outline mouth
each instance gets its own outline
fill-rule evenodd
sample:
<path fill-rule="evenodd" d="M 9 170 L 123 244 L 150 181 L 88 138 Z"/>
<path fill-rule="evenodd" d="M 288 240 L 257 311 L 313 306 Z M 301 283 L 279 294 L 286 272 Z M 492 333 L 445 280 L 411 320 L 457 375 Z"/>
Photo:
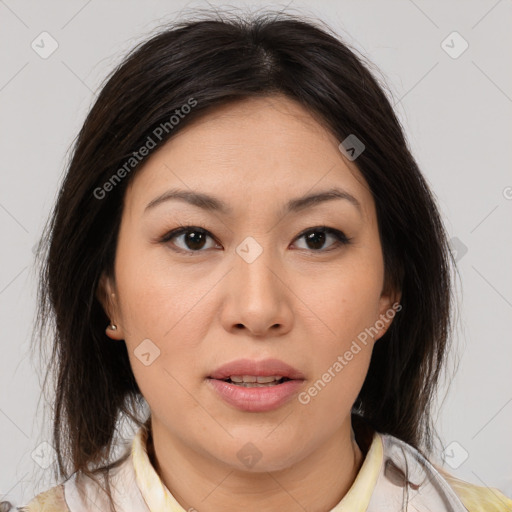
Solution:
<path fill-rule="evenodd" d="M 280 376 L 233 376 L 228 378 L 220 379 L 214 379 L 232 384 L 236 386 L 249 388 L 260 387 L 271 387 L 279 385 L 291 380 L 297 380 L 286 377 Z"/>
<path fill-rule="evenodd" d="M 206 380 L 210 389 L 227 404 L 245 412 L 268 412 L 283 406 L 290 401 L 303 387 L 305 380 L 305 374 L 283 361 L 276 359 L 255 360 L 251 359 L 238 359 L 220 366 L 209 375 Z"/>
<path fill-rule="evenodd" d="M 209 378 L 224 381 L 229 381 L 235 385 L 248 384 L 279 385 L 289 380 L 304 380 L 305 376 L 302 372 L 281 360 L 275 359 L 256 360 L 248 359 L 238 359 L 225 364 L 210 373 Z"/>
<path fill-rule="evenodd" d="M 278 375 L 260 376 L 248 376 L 246 375 L 237 377 L 233 376 L 220 379 L 209 377 L 206 380 L 211 390 L 221 399 L 227 404 L 243 412 L 262 413 L 278 409 L 291 401 L 293 397 L 297 395 L 303 387 L 304 383 L 304 379 L 292 379 L 288 377 Z M 257 382 L 263 379 L 267 380 L 267 382 Z"/>

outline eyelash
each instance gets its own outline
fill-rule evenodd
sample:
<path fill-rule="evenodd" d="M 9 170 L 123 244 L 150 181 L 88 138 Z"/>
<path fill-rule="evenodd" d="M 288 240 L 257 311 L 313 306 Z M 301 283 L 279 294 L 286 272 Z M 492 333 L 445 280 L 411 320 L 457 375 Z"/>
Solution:
<path fill-rule="evenodd" d="M 319 232 L 333 235 L 336 239 L 336 241 L 330 248 L 325 250 L 319 249 L 318 250 L 310 249 L 310 251 L 316 254 L 329 252 L 347 244 L 351 243 L 352 239 L 346 236 L 343 232 L 336 229 L 325 226 L 316 226 L 303 231 L 297 236 L 295 240 L 302 238 L 305 234 Z M 172 230 L 165 234 L 158 242 L 167 243 L 176 237 L 189 232 L 198 232 L 206 235 L 215 240 L 215 239 L 208 230 L 200 226 L 182 226 Z M 205 250 L 187 250 L 179 248 L 173 248 L 174 251 L 191 255 L 196 253 L 205 252 Z M 309 249 L 300 249 L 304 251 Z"/>

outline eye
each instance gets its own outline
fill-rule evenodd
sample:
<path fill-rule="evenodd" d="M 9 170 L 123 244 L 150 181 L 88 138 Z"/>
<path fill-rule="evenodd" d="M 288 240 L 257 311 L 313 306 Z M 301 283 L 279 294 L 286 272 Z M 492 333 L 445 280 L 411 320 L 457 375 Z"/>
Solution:
<path fill-rule="evenodd" d="M 304 248 L 316 252 L 326 252 L 337 248 L 343 245 L 347 245 L 352 239 L 347 237 L 344 233 L 336 229 L 323 226 L 318 226 L 320 227 L 309 228 L 298 236 L 297 240 L 304 238 L 308 246 Z M 334 238 L 334 243 L 330 245 L 328 249 L 324 250 L 321 250 L 329 237 Z"/>
<path fill-rule="evenodd" d="M 183 226 L 173 230 L 166 234 L 161 240 L 162 244 L 168 242 L 174 239 L 178 240 L 181 238 L 182 245 L 172 242 L 178 247 L 178 252 L 201 252 L 201 249 L 210 249 L 205 242 L 208 238 L 213 239 L 213 238 L 208 231 L 203 228 L 196 226 Z"/>
<path fill-rule="evenodd" d="M 175 239 L 179 242 L 173 242 L 177 248 L 173 250 L 191 254 L 195 252 L 202 252 L 203 249 L 210 249 L 216 247 L 215 240 L 209 231 L 199 226 L 182 226 L 169 232 L 159 240 L 163 243 L 168 243 Z M 327 252 L 335 249 L 343 245 L 347 245 L 351 240 L 342 232 L 336 229 L 323 226 L 309 228 L 301 233 L 296 239 L 297 240 L 304 238 L 308 246 L 299 248 L 318 252 Z M 335 241 L 327 247 L 328 249 L 321 250 L 330 236 Z M 208 246 L 207 241 L 208 237 L 213 241 L 213 245 Z M 181 238 L 181 245 L 179 244 Z"/>

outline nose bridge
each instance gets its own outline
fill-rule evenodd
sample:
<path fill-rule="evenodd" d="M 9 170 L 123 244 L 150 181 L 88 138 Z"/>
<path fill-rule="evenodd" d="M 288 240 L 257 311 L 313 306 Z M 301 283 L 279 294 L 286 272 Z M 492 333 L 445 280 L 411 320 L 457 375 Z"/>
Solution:
<path fill-rule="evenodd" d="M 247 237 L 236 247 L 233 262 L 233 269 L 230 274 L 226 292 L 226 307 L 223 314 L 226 329 L 242 325 L 254 334 L 263 334 L 275 325 L 286 331 L 291 323 L 291 314 L 287 302 L 285 287 L 278 276 L 281 268 L 280 261 L 277 251 L 272 248 L 267 248 L 267 243 L 263 240 L 261 243 L 252 237 Z M 270 235 L 265 240 L 270 240 Z"/>
<path fill-rule="evenodd" d="M 246 293 L 259 295 L 269 293 L 273 295 L 279 285 L 276 281 L 279 281 L 275 275 L 276 269 L 280 267 L 276 252 L 270 246 L 268 241 L 271 237 L 266 237 L 266 242 L 261 240 L 259 241 L 251 236 L 247 236 L 236 248 L 234 280 L 235 286 L 243 288 Z M 271 298 L 267 296 L 267 300 Z"/>

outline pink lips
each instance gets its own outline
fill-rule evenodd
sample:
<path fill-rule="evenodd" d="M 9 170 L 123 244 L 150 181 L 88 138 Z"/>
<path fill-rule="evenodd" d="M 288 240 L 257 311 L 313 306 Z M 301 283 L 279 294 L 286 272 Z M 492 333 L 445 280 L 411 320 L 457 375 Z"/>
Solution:
<path fill-rule="evenodd" d="M 301 388 L 305 379 L 303 373 L 278 359 L 268 359 L 261 361 L 255 361 L 247 359 L 240 359 L 224 365 L 216 369 L 206 380 L 215 392 L 227 403 L 241 410 L 249 412 L 264 412 L 276 409 L 290 400 Z M 281 376 L 290 379 L 282 383 L 266 387 L 244 387 L 222 380 L 233 376 L 249 375 L 254 376 Z"/>

